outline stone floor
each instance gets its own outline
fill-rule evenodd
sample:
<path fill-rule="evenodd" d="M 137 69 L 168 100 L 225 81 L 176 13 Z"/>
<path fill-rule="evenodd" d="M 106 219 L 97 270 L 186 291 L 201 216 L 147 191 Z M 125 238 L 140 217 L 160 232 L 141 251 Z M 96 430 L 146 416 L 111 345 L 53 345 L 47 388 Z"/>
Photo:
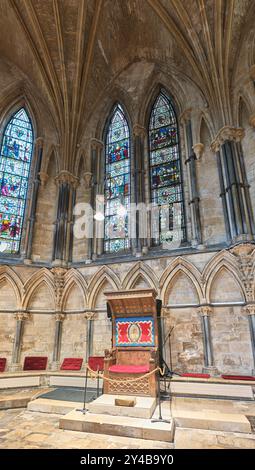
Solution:
<path fill-rule="evenodd" d="M 67 448 L 78 449 L 159 449 L 173 448 L 173 445 L 162 442 L 113 436 L 85 433 L 73 431 L 68 431 L 59 429 L 59 421 L 60 415 L 44 413 L 30 412 L 25 409 L 9 409 L 0 411 L 0 449 L 63 449 Z"/>

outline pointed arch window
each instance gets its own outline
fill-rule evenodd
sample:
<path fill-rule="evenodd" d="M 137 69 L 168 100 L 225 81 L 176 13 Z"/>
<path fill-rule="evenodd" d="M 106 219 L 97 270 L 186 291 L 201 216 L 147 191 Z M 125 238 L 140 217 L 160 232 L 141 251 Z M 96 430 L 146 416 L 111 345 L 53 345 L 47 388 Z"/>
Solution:
<path fill-rule="evenodd" d="M 11 117 L 4 130 L 1 148 L 0 163 L 0 182 L 1 186 L 0 199 L 0 253 L 6 253 L 17 254 L 20 250 L 20 245 L 27 194 L 28 182 L 33 149 L 33 130 L 31 121 L 25 109 L 21 108 Z"/>
<path fill-rule="evenodd" d="M 122 251 L 128 249 L 130 245 L 128 234 L 128 212 L 130 201 L 130 133 L 128 123 L 121 105 L 117 104 L 113 111 L 107 128 L 105 146 L 105 215 L 104 244 L 104 253 L 112 253 Z"/>
<path fill-rule="evenodd" d="M 184 241 L 186 237 L 185 232 L 185 228 L 183 198 L 179 142 L 178 124 L 174 108 L 168 96 L 162 89 L 153 105 L 150 117 L 149 126 L 149 158 L 151 199 L 152 207 L 157 208 L 158 214 L 157 223 L 152 225 L 154 229 L 152 236 L 154 245 L 158 245 L 166 242 Z"/>

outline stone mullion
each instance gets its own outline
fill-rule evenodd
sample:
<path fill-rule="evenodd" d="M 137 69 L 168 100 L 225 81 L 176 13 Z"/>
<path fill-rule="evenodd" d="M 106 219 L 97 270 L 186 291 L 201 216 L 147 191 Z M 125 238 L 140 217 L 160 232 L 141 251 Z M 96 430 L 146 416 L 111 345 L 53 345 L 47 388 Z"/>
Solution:
<path fill-rule="evenodd" d="M 38 197 L 39 187 L 41 183 L 40 178 L 40 173 L 42 160 L 43 150 L 43 142 L 41 138 L 38 138 L 35 144 L 36 163 L 35 172 L 35 177 L 33 182 L 31 200 L 30 210 L 28 219 L 27 224 L 25 243 L 24 258 L 27 263 L 31 263 L 32 250 L 32 246 L 34 233 L 34 229 L 36 218 L 36 213 L 37 203 Z"/>

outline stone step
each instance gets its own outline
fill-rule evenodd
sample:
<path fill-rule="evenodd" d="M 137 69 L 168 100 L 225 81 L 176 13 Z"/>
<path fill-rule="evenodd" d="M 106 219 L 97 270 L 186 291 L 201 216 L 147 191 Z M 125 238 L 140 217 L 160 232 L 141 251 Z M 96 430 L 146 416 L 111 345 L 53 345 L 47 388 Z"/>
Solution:
<path fill-rule="evenodd" d="M 200 411 L 202 412 L 178 409 L 173 411 L 173 418 L 174 418 L 176 427 L 187 428 L 204 429 L 229 432 L 251 433 L 251 426 L 249 421 L 244 415 L 235 413 L 225 413 L 218 411 Z"/>
<path fill-rule="evenodd" d="M 65 415 L 66 414 L 72 410 L 78 408 L 83 408 L 83 403 L 77 402 L 57 400 L 48 399 L 44 398 L 39 398 L 37 399 L 29 402 L 26 408 L 30 411 L 46 413 L 59 414 Z"/>
<path fill-rule="evenodd" d="M 66 415 L 60 418 L 59 426 L 61 429 L 92 433 L 96 433 L 110 435 L 136 438 L 169 442 L 173 442 L 174 430 L 174 421 L 170 419 L 170 423 L 158 422 L 154 423 L 147 419 L 128 417 L 117 416 L 102 414 L 95 414 L 88 412 L 84 415 L 75 409 Z"/>
<path fill-rule="evenodd" d="M 156 405 L 156 398 L 152 397 L 126 396 L 117 397 L 119 395 L 103 394 L 95 400 L 88 404 L 88 408 L 91 413 L 98 414 L 106 414 L 111 415 L 132 417 L 139 418 L 150 419 L 155 409 Z M 115 406 L 115 398 L 135 399 L 136 403 L 134 407 L 120 406 Z"/>

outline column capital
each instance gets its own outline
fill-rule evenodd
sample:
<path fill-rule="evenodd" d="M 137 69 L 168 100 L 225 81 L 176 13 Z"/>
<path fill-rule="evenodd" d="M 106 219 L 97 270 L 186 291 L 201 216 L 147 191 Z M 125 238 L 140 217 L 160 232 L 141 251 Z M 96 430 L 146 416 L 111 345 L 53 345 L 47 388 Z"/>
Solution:
<path fill-rule="evenodd" d="M 196 143 L 198 144 L 194 144 L 192 148 L 193 148 L 195 154 L 198 161 L 201 160 L 202 157 L 204 152 L 204 144 L 202 143 Z"/>
<path fill-rule="evenodd" d="M 104 145 L 103 141 L 102 141 L 98 139 L 94 138 L 92 139 L 91 140 L 91 147 L 92 149 L 96 149 L 101 150 L 104 146 Z"/>
<path fill-rule="evenodd" d="M 14 315 L 15 319 L 18 321 L 22 321 L 29 320 L 31 317 L 31 313 L 27 312 L 16 312 Z"/>
<path fill-rule="evenodd" d="M 66 170 L 62 170 L 55 178 L 56 183 L 60 185 L 60 184 L 67 183 L 75 187 L 79 184 L 79 178 L 73 175 L 73 174 Z"/>
<path fill-rule="evenodd" d="M 187 121 L 191 120 L 191 118 L 192 108 L 187 108 L 189 109 L 184 110 L 181 114 L 179 119 L 182 124 L 186 124 Z"/>
<path fill-rule="evenodd" d="M 249 121 L 250 126 L 254 128 L 255 130 L 255 114 L 254 114 L 250 116 Z"/>
<path fill-rule="evenodd" d="M 89 172 L 87 171 L 83 173 L 81 177 L 84 182 L 85 190 L 87 190 L 91 189 L 92 185 L 92 182 L 93 176 L 92 172 Z"/>
<path fill-rule="evenodd" d="M 43 147 L 44 141 L 43 137 L 37 137 L 34 142 L 34 144 L 37 150 L 42 149 Z"/>
<path fill-rule="evenodd" d="M 233 127 L 227 125 L 227 126 L 222 127 L 218 132 L 215 138 L 211 144 L 211 148 L 214 153 L 218 152 L 220 148 L 225 142 L 225 141 L 229 141 L 240 142 L 243 138 L 245 134 L 245 132 L 243 128 L 239 128 Z"/>
<path fill-rule="evenodd" d="M 97 312 L 85 312 L 84 314 L 84 318 L 88 320 L 91 320 L 95 317 L 96 313 Z"/>
<path fill-rule="evenodd" d="M 55 321 L 63 322 L 66 317 L 66 314 L 61 312 L 57 312 L 56 314 L 55 312 Z"/>
<path fill-rule="evenodd" d="M 255 304 L 248 304 L 244 306 L 242 310 L 244 311 L 242 312 L 248 316 L 253 315 L 255 315 Z"/>
<path fill-rule="evenodd" d="M 135 124 L 133 127 L 133 134 L 136 138 L 138 136 L 142 137 L 145 137 L 146 135 L 146 128 L 143 126 L 139 124 Z"/>
<path fill-rule="evenodd" d="M 41 171 L 38 173 L 42 187 L 45 187 L 46 184 L 49 176 L 46 172 Z"/>
<path fill-rule="evenodd" d="M 204 306 L 200 306 L 198 309 L 198 313 L 203 317 L 204 316 L 210 316 L 213 312 L 213 311 L 212 307 L 205 305 Z"/>

